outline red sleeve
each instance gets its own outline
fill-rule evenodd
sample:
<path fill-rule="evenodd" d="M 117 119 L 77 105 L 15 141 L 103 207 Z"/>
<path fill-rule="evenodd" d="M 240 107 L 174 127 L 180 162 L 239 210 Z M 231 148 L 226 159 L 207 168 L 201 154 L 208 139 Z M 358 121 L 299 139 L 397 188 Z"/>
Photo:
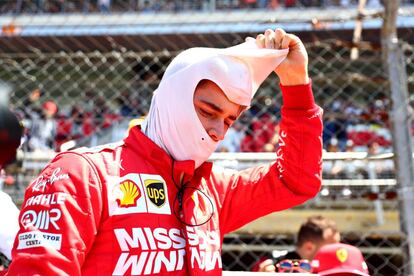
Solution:
<path fill-rule="evenodd" d="M 304 202 L 317 194 L 320 188 L 321 182 L 322 154 L 322 109 L 314 103 L 311 84 L 306 85 L 285 87 L 281 85 L 284 103 L 281 113 L 282 117 L 280 127 L 278 148 L 275 155 L 276 161 L 270 164 L 252 168 L 238 172 L 232 172 L 228 170 L 220 170 L 214 169 L 213 174 L 212 188 L 217 190 L 219 206 L 221 231 L 223 235 L 234 230 L 255 219 L 273 212 L 293 207 Z"/>
<path fill-rule="evenodd" d="M 20 229 L 16 237 L 12 254 L 12 262 L 7 275 L 80 275 L 83 262 L 94 241 L 100 220 L 102 207 L 101 194 L 101 184 L 94 166 L 84 157 L 76 153 L 65 153 L 57 156 L 28 187 L 19 217 Z"/>

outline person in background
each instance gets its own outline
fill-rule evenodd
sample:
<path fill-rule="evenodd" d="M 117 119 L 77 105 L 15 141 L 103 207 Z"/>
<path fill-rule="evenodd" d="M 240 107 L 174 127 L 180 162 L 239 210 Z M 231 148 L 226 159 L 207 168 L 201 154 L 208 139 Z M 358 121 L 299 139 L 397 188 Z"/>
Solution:
<path fill-rule="evenodd" d="M 18 231 L 19 227 L 18 221 L 19 211 L 8 194 L 0 190 L 0 220 L 2 224 L 0 227 L 0 276 L 6 267 L 7 268 L 11 259 L 11 250 L 13 246 L 14 239 Z M 15 115 L 4 105 L 0 104 L 0 181 L 3 181 L 4 176 L 3 168 L 15 159 L 16 151 L 20 145 L 21 137 L 23 133 L 23 128 Z"/>
<path fill-rule="evenodd" d="M 370 276 L 369 272 L 368 267 L 360 250 L 356 247 L 351 245 L 340 243 L 325 245 L 319 249 L 314 258 L 312 262 L 313 271 L 312 272 L 322 276 Z"/>
<path fill-rule="evenodd" d="M 29 147 L 34 151 L 54 151 L 55 147 L 55 143 L 57 124 L 55 117 L 58 111 L 58 107 L 54 101 L 49 100 L 42 104 L 42 110 L 39 118 L 34 119 L 31 126 L 31 137 L 29 141 Z"/>
<path fill-rule="evenodd" d="M 1 169 L 10 162 L 14 161 L 18 147 L 20 146 L 22 134 L 23 134 L 23 128 L 18 119 L 9 109 L 8 107 L 0 103 L 0 153 L 0 169 Z"/>
<path fill-rule="evenodd" d="M 311 216 L 301 225 L 297 237 L 295 250 L 291 251 L 275 251 L 267 256 L 263 257 L 260 261 L 253 266 L 252 271 L 269 272 L 275 272 L 277 269 L 277 264 L 285 260 L 306 260 L 311 261 L 314 257 L 319 248 L 326 244 L 336 243 L 340 241 L 340 234 L 334 221 L 322 216 Z"/>
<path fill-rule="evenodd" d="M 98 0 L 97 3 L 97 5 L 101 13 L 110 13 L 111 7 L 111 0 Z"/>
<path fill-rule="evenodd" d="M 245 134 L 243 130 L 243 125 L 239 122 L 241 121 L 236 121 L 233 125 L 227 132 L 224 138 L 219 144 L 216 151 L 219 152 L 239 152 L 240 150 L 240 145 L 243 138 Z"/>

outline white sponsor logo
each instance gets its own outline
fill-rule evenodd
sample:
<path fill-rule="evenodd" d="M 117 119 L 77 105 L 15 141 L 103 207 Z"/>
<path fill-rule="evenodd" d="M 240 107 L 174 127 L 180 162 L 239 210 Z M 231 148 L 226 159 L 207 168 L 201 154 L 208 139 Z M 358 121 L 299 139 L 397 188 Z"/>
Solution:
<path fill-rule="evenodd" d="M 153 229 L 146 227 L 144 228 L 133 228 L 131 233 L 124 229 L 115 229 L 114 231 L 120 248 L 123 252 L 120 256 L 114 269 L 113 275 L 125 275 L 130 270 L 131 275 L 148 275 L 158 273 L 162 271 L 178 271 L 183 269 L 186 252 L 186 241 L 180 229 L 174 228 L 169 229 L 161 228 L 157 228 Z M 219 234 L 215 231 L 204 232 L 193 227 L 186 227 L 189 246 L 189 251 L 192 268 L 198 268 L 207 271 L 222 267 L 221 259 Z"/>
<path fill-rule="evenodd" d="M 163 178 L 158 175 L 130 173 L 122 177 L 111 176 L 107 176 L 108 198 L 109 213 L 111 216 L 116 215 L 139 213 L 172 214 L 169 202 L 167 186 Z"/>
<path fill-rule="evenodd" d="M 67 194 L 59 192 L 58 193 L 48 194 L 42 194 L 30 197 L 26 202 L 25 207 L 32 206 L 40 205 L 44 206 L 51 205 L 59 205 L 63 204 L 66 199 Z"/>
<path fill-rule="evenodd" d="M 21 218 L 21 223 L 25 229 L 29 228 L 31 226 L 37 229 L 41 229 L 48 230 L 51 224 L 56 230 L 60 230 L 60 228 L 57 223 L 61 216 L 61 210 L 56 208 L 54 208 L 50 210 L 44 210 L 36 212 L 37 211 L 32 210 L 28 210 L 24 212 Z"/>
<path fill-rule="evenodd" d="M 276 152 L 277 158 L 276 163 L 276 167 L 279 172 L 280 175 L 278 176 L 281 178 L 283 173 L 285 170 L 283 163 L 284 163 L 284 149 L 286 145 L 285 141 L 287 136 L 287 134 L 283 129 L 280 133 L 279 138 L 279 147 L 277 151 Z"/>
<path fill-rule="evenodd" d="M 21 249 L 37 247 L 48 247 L 60 250 L 61 248 L 62 235 L 60 234 L 55 234 L 37 231 L 30 231 L 32 232 L 28 232 L 20 234 L 19 233 L 18 240 L 18 244 L 17 249 Z"/>
<path fill-rule="evenodd" d="M 33 192 L 43 192 L 45 191 L 47 186 L 52 184 L 57 181 L 68 179 L 69 179 L 69 175 L 67 173 L 61 174 L 60 175 L 61 169 L 62 168 L 57 168 L 53 171 L 51 176 L 46 178 L 42 175 L 39 176 L 35 181 L 35 183 L 32 189 Z"/>
<path fill-rule="evenodd" d="M 219 249 L 220 247 L 220 239 L 219 235 L 217 231 L 202 231 L 195 227 L 186 227 L 189 246 L 190 246 L 190 253 L 191 267 L 193 268 L 197 267 L 203 270 L 208 271 L 214 269 L 217 265 L 220 269 L 222 266 L 221 253 Z"/>

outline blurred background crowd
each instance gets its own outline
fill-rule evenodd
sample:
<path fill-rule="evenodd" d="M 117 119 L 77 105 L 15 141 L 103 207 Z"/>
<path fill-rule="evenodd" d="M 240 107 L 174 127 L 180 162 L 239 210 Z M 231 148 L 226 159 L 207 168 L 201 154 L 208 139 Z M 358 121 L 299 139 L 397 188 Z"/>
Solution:
<path fill-rule="evenodd" d="M 0 12 L 5 13 L 63 13 L 82 12 L 86 13 L 93 12 L 101 12 L 105 13 L 114 12 L 157 12 L 161 11 L 172 12 L 211 10 L 211 2 L 214 2 L 214 8 L 218 10 L 257 9 L 297 8 L 298 7 L 307 8 L 311 7 L 318 8 L 345 7 L 346 8 L 356 6 L 359 2 L 356 0 L 220 0 L 206 1 L 198 0 L 194 1 L 182 0 L 93 0 L 74 1 L 68 0 L 37 0 L 33 1 L 18 0 L 14 1 L 0 1 Z M 367 7 L 376 8 L 381 6 L 381 0 L 368 0 Z M 413 4 L 414 0 L 403 0 L 402 4 Z"/>

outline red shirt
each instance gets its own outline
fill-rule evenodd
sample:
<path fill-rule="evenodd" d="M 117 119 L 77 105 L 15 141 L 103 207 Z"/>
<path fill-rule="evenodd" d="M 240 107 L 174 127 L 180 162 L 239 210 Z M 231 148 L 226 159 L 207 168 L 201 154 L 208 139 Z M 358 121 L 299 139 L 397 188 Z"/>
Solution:
<path fill-rule="evenodd" d="M 310 84 L 305 86 L 283 87 L 284 105 L 282 109 L 281 132 L 276 162 L 238 172 L 214 167 L 208 161 L 194 171 L 194 161 L 174 161 L 164 151 L 145 136 L 137 126 L 122 143 L 58 154 L 27 188 L 20 215 L 20 230 L 16 237 L 13 252 L 13 260 L 9 270 L 9 275 L 204 275 L 222 275 L 221 253 L 223 236 L 260 217 L 272 212 L 289 208 L 302 203 L 317 194 L 321 185 L 322 130 L 321 109 L 314 104 Z M 200 226 L 185 226 L 182 221 L 193 225 L 208 221 Z M 182 186 L 186 187 L 183 194 L 178 193 Z"/>

